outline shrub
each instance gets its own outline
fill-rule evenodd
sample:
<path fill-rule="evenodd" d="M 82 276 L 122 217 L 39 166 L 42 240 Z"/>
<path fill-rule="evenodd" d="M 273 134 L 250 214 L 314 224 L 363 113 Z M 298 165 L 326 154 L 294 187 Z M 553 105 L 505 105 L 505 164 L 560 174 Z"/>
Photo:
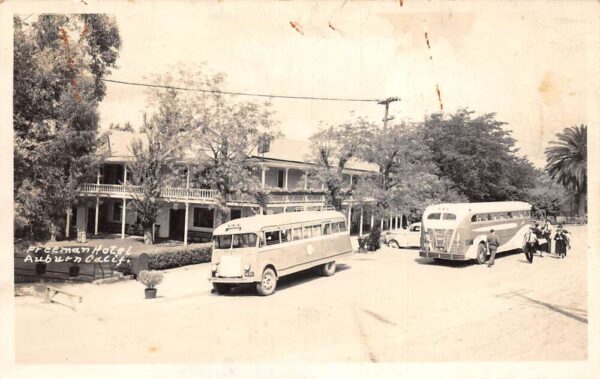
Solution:
<path fill-rule="evenodd" d="M 163 273 L 158 271 L 152 271 L 142 270 L 138 276 L 138 280 L 145 285 L 147 289 L 154 289 L 159 284 L 160 284 L 163 278 Z"/>
<path fill-rule="evenodd" d="M 146 252 L 148 256 L 148 263 L 149 269 L 156 270 L 161 270 L 189 265 L 209 262 L 211 261 L 212 243 L 205 243 L 203 244 L 197 244 L 185 247 L 183 246 L 159 249 Z"/>

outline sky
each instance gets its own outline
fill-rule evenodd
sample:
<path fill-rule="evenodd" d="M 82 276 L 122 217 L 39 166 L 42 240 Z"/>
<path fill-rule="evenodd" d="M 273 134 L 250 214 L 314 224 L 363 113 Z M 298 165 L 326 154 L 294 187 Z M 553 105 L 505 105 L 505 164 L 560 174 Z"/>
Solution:
<path fill-rule="evenodd" d="M 593 2 L 518 2 L 458 2 L 436 3 L 405 0 L 401 7 L 399 2 L 373 3 L 336 2 L 266 3 L 196 2 L 148 3 L 133 7 L 118 7 L 114 13 L 120 30 L 122 45 L 118 65 L 109 79 L 148 83 L 148 75 L 167 73 L 176 63 L 197 64 L 205 62 L 212 71 L 225 73 L 227 77 L 223 90 L 285 95 L 379 99 L 395 96 L 402 100 L 391 105 L 390 114 L 398 121 L 422 121 L 425 115 L 439 111 L 440 104 L 435 88 L 439 86 L 444 112 L 451 113 L 460 108 L 468 108 L 479 114 L 495 112 L 498 120 L 507 122 L 521 152 L 540 168 L 545 164 L 544 150 L 557 133 L 569 126 L 592 123 L 588 118 L 591 100 L 598 97 L 597 80 L 600 68 L 597 58 L 600 30 L 599 14 Z M 381 123 L 384 107 L 374 102 L 344 102 L 273 99 L 272 103 L 281 131 L 289 138 L 305 140 L 317 130 L 320 122 L 333 123 L 350 120 L 355 114 Z M 106 129 L 109 124 L 130 122 L 138 128 L 147 103 L 144 88 L 107 83 L 107 96 L 100 105 L 101 127 Z M 425 31 L 432 48 L 426 48 Z"/>

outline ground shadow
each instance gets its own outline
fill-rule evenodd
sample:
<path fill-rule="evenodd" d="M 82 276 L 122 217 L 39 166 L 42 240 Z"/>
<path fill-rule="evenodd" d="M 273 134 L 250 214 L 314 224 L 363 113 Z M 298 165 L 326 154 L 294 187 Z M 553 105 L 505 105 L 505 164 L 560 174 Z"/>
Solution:
<path fill-rule="evenodd" d="M 438 259 L 430 258 L 418 257 L 413 260 L 422 265 L 443 266 L 455 268 L 464 268 L 472 266 L 478 266 L 476 260 L 467 260 L 465 261 L 455 260 Z M 509 252 L 498 253 L 495 258 L 495 260 L 500 260 L 506 257 L 522 253 L 518 250 L 508 251 Z M 489 256 L 488 259 L 489 262 Z"/>
<path fill-rule="evenodd" d="M 318 267 L 308 269 L 279 278 L 277 282 L 276 293 L 305 283 L 324 278 L 319 272 Z M 256 290 L 254 283 L 250 283 L 246 284 L 242 284 L 235 287 L 231 290 L 229 294 L 223 295 L 218 295 L 214 289 L 210 292 L 216 296 L 258 296 Z M 351 268 L 351 265 L 340 263 L 336 265 L 336 275 Z"/>
<path fill-rule="evenodd" d="M 537 307 L 547 309 L 563 315 L 570 318 L 583 323 L 588 324 L 587 311 L 581 309 L 575 308 L 571 308 L 545 302 L 535 299 L 525 294 L 529 291 L 520 290 L 522 291 L 512 291 L 504 294 L 496 295 L 498 297 L 506 298 L 508 299 L 516 297 L 523 299 L 527 301 Z"/>

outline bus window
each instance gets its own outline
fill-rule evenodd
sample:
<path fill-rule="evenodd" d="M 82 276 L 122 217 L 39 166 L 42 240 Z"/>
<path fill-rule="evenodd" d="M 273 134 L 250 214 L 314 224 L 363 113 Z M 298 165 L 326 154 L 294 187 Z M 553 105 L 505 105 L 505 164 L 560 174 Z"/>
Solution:
<path fill-rule="evenodd" d="M 513 213 L 511 212 L 507 212 L 506 217 L 508 219 L 512 219 L 513 217 Z"/>
<path fill-rule="evenodd" d="M 257 237 L 256 234 L 250 233 L 247 233 L 243 234 L 239 234 L 233 235 L 233 249 L 240 248 L 256 247 L 256 241 Z"/>
<path fill-rule="evenodd" d="M 271 231 L 265 232 L 265 236 L 266 244 L 267 246 L 277 244 L 281 243 L 280 242 L 280 231 L 276 230 L 275 231 Z"/>
<path fill-rule="evenodd" d="M 340 221 L 339 223 L 338 221 L 339 231 L 341 232 L 346 231 L 346 222 L 344 221 Z"/>
<path fill-rule="evenodd" d="M 432 213 L 426 218 L 429 220 L 439 220 L 441 216 L 441 213 Z"/>
<path fill-rule="evenodd" d="M 323 235 L 327 235 L 331 234 L 331 224 L 329 223 L 324 223 L 323 226 Z"/>
<path fill-rule="evenodd" d="M 217 249 L 227 249 L 231 248 L 232 240 L 232 236 L 230 235 L 223 235 L 219 236 L 215 236 L 214 238 L 215 246 Z"/>
<path fill-rule="evenodd" d="M 303 238 L 311 238 L 312 235 L 311 230 L 311 226 L 305 226 L 303 229 Z"/>
<path fill-rule="evenodd" d="M 320 224 L 318 225 L 313 225 L 312 228 L 312 236 L 314 237 L 321 236 L 321 226 Z"/>
<path fill-rule="evenodd" d="M 473 215 L 471 218 L 471 222 L 474 223 L 472 222 L 476 222 L 478 221 L 477 219 L 477 215 Z"/>
<path fill-rule="evenodd" d="M 339 223 L 335 222 L 333 222 L 331 223 L 332 233 L 338 233 L 340 231 L 339 228 Z"/>
<path fill-rule="evenodd" d="M 291 241 L 291 229 L 286 229 L 282 231 L 281 232 L 281 241 L 282 243 Z"/>
<path fill-rule="evenodd" d="M 456 215 L 452 213 L 445 213 L 442 215 L 442 219 L 445 220 L 456 220 Z"/>
<path fill-rule="evenodd" d="M 294 241 L 302 239 L 302 228 L 300 227 L 298 227 L 293 229 L 293 239 Z"/>

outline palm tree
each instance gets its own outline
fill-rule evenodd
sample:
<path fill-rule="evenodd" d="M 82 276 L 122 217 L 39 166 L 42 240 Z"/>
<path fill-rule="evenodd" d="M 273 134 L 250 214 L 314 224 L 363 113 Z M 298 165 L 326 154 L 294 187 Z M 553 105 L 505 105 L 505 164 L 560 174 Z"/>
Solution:
<path fill-rule="evenodd" d="M 582 217 L 585 213 L 587 189 L 587 125 L 580 125 L 567 128 L 561 133 L 556 134 L 558 140 L 549 142 L 551 146 L 546 148 L 545 152 L 547 163 L 545 169 L 552 179 L 563 185 L 566 189 L 572 191 L 575 197 L 577 204 L 578 215 Z"/>

